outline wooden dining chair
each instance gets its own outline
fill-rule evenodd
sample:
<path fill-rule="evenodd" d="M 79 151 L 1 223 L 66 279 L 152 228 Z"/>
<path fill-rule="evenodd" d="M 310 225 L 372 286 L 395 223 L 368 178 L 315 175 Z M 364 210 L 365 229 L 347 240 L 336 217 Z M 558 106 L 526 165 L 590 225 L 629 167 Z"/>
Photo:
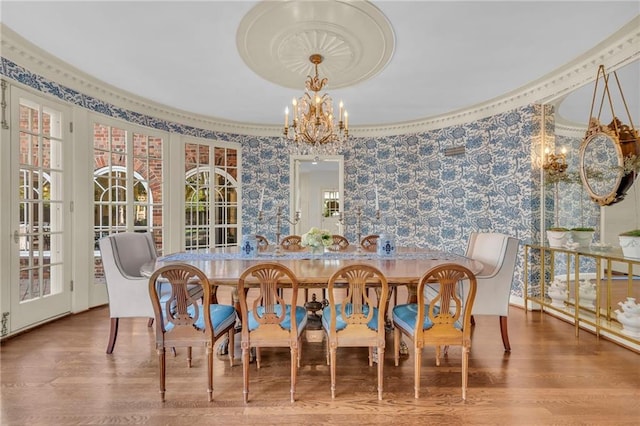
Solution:
<path fill-rule="evenodd" d="M 336 381 L 337 347 L 369 347 L 369 365 L 373 366 L 373 349 L 377 349 L 377 380 L 378 399 L 382 401 L 384 356 L 385 344 L 385 312 L 388 296 L 388 282 L 383 273 L 375 267 L 363 264 L 353 264 L 339 269 L 329 278 L 327 290 L 330 303 L 323 309 L 322 324 L 327 336 L 327 360 L 330 366 L 331 384 L 331 396 L 335 399 Z M 369 297 L 368 287 L 380 288 L 378 299 L 374 300 Z M 344 286 L 336 283 L 346 283 L 347 295 L 338 303 L 336 296 L 336 291 L 344 292 Z"/>
<path fill-rule="evenodd" d="M 213 400 L 213 371 L 214 345 L 217 340 L 228 334 L 229 342 L 229 361 L 233 365 L 235 324 L 237 316 L 234 306 L 208 303 L 211 299 L 212 287 L 207 277 L 199 268 L 183 263 L 173 263 L 157 269 L 148 280 L 148 290 L 156 321 L 156 347 L 159 363 L 160 396 L 163 402 L 165 400 L 166 348 L 187 347 L 187 367 L 191 367 L 192 346 L 202 346 L 206 349 L 208 382 L 207 389 L 209 402 Z M 201 287 L 204 298 L 196 298 L 189 293 L 192 286 Z M 163 295 L 157 291 L 161 284 L 170 286 L 169 295 Z"/>
<path fill-rule="evenodd" d="M 238 294 L 242 325 L 241 340 L 243 371 L 243 393 L 244 403 L 248 402 L 249 388 L 249 373 L 250 351 L 252 347 L 256 347 L 256 366 L 260 369 L 260 347 L 290 347 L 291 370 L 290 387 L 291 402 L 295 402 L 295 390 L 298 370 L 301 354 L 301 337 L 307 323 L 307 312 L 303 306 L 297 306 L 298 281 L 294 273 L 287 267 L 278 263 L 266 262 L 247 268 L 238 279 Z M 247 301 L 247 295 L 254 288 L 258 290 L 258 294 L 250 307 Z M 287 302 L 283 297 L 283 293 L 291 296 Z"/>
<path fill-rule="evenodd" d="M 407 336 L 413 341 L 414 353 L 414 398 L 419 397 L 422 350 L 424 346 L 431 345 L 436 346 L 436 365 L 440 366 L 441 347 L 454 345 L 461 346 L 462 352 L 462 398 L 466 400 L 466 394 L 468 374 L 468 360 L 471 343 L 471 313 L 477 289 L 477 282 L 475 276 L 469 269 L 457 264 L 449 263 L 429 269 L 418 281 L 417 290 L 417 295 L 424 295 L 424 288 L 427 283 L 438 288 L 438 294 L 426 305 L 424 296 L 419 296 L 417 303 L 399 305 L 393 308 L 392 312 L 394 331 L 394 364 L 398 367 L 401 333 Z M 468 292 L 464 304 L 458 293 L 458 287 L 462 281 L 468 282 Z"/>
<path fill-rule="evenodd" d="M 268 249 L 269 243 L 267 239 L 267 238 L 262 235 L 256 235 L 258 250 L 259 251 L 265 251 Z"/>
<path fill-rule="evenodd" d="M 301 236 L 295 235 L 290 235 L 283 238 L 281 242 L 281 246 L 283 250 L 288 251 L 300 251 L 305 248 L 301 245 L 301 240 L 302 240 Z"/>
<path fill-rule="evenodd" d="M 347 238 L 341 235 L 334 234 L 333 236 L 332 234 L 332 241 L 331 245 L 327 246 L 327 250 L 332 251 L 341 251 L 346 250 L 349 246 L 349 242 Z"/>
<path fill-rule="evenodd" d="M 360 244 L 363 250 L 367 251 L 368 252 L 376 252 L 377 248 L 377 242 L 379 237 L 380 236 L 376 234 L 372 234 L 366 236 L 361 239 Z"/>

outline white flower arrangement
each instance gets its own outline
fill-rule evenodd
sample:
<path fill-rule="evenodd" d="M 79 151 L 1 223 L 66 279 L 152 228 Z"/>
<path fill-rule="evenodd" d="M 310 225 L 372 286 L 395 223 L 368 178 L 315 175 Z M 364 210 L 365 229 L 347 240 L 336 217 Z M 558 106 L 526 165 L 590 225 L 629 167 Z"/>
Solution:
<path fill-rule="evenodd" d="M 304 247 L 308 246 L 311 247 L 330 246 L 332 243 L 332 234 L 328 230 L 312 227 L 309 231 L 301 236 L 301 245 Z"/>

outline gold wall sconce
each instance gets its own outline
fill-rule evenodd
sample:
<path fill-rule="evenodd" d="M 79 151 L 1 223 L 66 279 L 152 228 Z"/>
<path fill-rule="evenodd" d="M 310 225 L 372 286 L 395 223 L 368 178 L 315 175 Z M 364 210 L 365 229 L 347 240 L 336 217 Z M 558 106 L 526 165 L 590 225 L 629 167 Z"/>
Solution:
<path fill-rule="evenodd" d="M 567 151 L 565 147 L 562 148 L 560 153 L 556 154 L 551 152 L 548 146 L 545 150 L 544 162 L 543 162 L 542 168 L 549 173 L 564 173 L 567 168 L 566 155 Z"/>

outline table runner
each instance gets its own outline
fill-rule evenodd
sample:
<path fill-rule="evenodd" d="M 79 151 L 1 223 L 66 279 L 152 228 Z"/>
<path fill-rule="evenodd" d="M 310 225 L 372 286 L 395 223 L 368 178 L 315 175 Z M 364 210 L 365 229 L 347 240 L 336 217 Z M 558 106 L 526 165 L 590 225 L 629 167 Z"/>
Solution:
<path fill-rule="evenodd" d="M 410 252 L 399 252 L 394 255 L 388 256 L 383 256 L 370 252 L 364 252 L 360 254 L 352 251 L 348 252 L 326 252 L 319 254 L 314 254 L 310 252 L 303 251 L 299 252 L 284 252 L 280 254 L 276 254 L 273 252 L 263 252 L 253 256 L 246 257 L 239 253 L 187 252 L 183 252 L 171 254 L 161 257 L 159 261 L 196 261 L 219 260 L 326 260 L 416 260 L 423 259 L 454 261 L 465 259 L 464 256 L 451 253 L 436 251 Z"/>

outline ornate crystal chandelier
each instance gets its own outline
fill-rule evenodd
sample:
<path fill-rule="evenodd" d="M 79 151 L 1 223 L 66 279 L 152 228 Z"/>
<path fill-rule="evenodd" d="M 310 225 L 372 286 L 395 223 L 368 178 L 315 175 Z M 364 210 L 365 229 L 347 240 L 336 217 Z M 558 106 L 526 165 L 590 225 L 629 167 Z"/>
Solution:
<path fill-rule="evenodd" d="M 303 96 L 298 99 L 293 99 L 292 103 L 293 121 L 289 124 L 289 108 L 285 108 L 285 124 L 283 133 L 286 140 L 292 141 L 289 151 L 293 154 L 310 155 L 335 155 L 345 148 L 348 138 L 348 115 L 341 101 L 339 105 L 338 122 L 336 126 L 333 105 L 333 99 L 326 93 L 319 93 L 327 83 L 327 78 L 320 79 L 318 72 L 318 65 L 324 60 L 320 54 L 313 54 L 308 58 L 315 68 L 315 76 L 308 75 L 305 84 L 306 90 Z"/>

